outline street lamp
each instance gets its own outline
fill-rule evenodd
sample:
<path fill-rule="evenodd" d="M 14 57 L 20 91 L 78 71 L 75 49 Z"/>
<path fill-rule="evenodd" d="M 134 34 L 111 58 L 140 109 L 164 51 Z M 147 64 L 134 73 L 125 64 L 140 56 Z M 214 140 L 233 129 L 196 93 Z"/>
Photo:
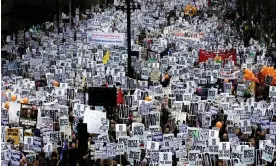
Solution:
<path fill-rule="evenodd" d="M 131 50 L 131 10 L 132 8 L 133 10 L 137 9 L 141 9 L 141 8 L 140 4 L 136 5 L 134 5 L 134 2 L 131 9 L 131 6 L 130 0 L 126 0 L 126 4 L 127 20 L 127 41 L 128 57 L 128 77 L 133 78 L 134 70 L 131 66 L 131 55 L 133 54 Z M 123 5 L 121 8 L 121 10 L 123 10 L 124 12 L 125 9 Z M 120 9 L 119 6 L 117 9 Z"/>

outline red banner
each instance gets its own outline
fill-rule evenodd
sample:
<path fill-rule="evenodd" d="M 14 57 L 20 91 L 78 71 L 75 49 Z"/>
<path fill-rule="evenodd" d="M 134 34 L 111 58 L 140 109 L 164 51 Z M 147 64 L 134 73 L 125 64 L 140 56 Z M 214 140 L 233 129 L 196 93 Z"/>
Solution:
<path fill-rule="evenodd" d="M 219 53 L 209 52 L 202 50 L 200 50 L 199 53 L 199 62 L 204 62 L 208 60 L 210 58 L 212 59 L 216 57 L 216 55 L 220 56 L 224 62 L 226 58 L 227 60 L 231 55 L 232 57 L 232 59 L 235 63 L 236 64 L 237 59 L 236 55 L 236 51 L 235 50 Z"/>

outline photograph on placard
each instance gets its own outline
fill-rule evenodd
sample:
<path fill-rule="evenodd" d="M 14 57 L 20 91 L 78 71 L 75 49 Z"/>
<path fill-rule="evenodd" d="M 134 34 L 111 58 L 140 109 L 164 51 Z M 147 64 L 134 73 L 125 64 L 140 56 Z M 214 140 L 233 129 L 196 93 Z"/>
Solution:
<path fill-rule="evenodd" d="M 22 104 L 21 106 L 20 115 L 20 121 L 19 119 L 20 125 L 21 125 L 27 128 L 29 127 L 33 127 L 32 128 L 36 127 L 38 112 L 38 110 L 36 106 Z"/>

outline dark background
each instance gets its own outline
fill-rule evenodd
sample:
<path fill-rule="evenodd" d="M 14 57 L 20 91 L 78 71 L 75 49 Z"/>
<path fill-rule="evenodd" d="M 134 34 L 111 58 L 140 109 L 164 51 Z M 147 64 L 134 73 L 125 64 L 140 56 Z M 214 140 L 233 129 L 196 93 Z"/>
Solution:
<path fill-rule="evenodd" d="M 26 29 L 35 24 L 42 23 L 46 21 L 52 21 L 57 14 L 58 8 L 58 0 L 1 0 L 1 30 L 3 36 L 13 33 L 21 29 L 27 28 Z M 91 9 L 91 6 L 95 6 L 97 4 L 104 4 L 106 0 L 71 0 L 72 16 L 74 15 L 76 7 L 80 7 L 80 12 L 84 12 L 87 8 Z M 69 0 L 59 0 L 60 12 L 65 12 L 68 16 L 69 8 Z"/>

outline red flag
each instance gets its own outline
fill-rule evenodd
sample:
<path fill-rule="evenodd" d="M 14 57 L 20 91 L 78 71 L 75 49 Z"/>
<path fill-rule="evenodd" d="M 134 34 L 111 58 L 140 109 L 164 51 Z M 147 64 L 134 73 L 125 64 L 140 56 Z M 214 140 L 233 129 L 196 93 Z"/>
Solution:
<path fill-rule="evenodd" d="M 124 100 L 123 98 L 123 94 L 121 89 L 120 87 L 117 97 L 117 104 L 123 104 Z"/>

